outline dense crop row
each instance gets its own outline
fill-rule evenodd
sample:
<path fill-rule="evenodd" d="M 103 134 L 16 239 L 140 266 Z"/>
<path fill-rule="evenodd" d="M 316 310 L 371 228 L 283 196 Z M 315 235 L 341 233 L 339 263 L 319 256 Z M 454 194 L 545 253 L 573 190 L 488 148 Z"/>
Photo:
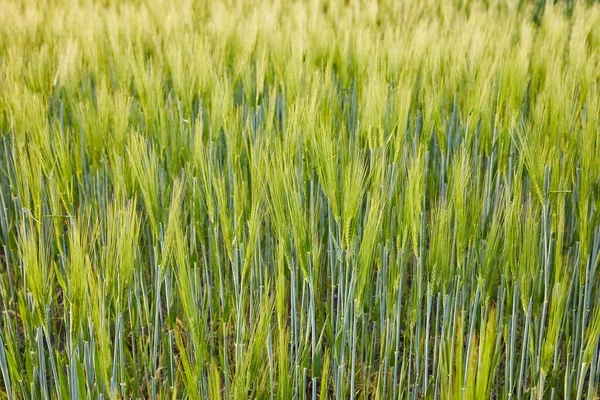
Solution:
<path fill-rule="evenodd" d="M 600 393 L 600 284 L 597 278 L 600 247 L 600 6 L 586 3 L 532 4 L 510 0 L 404 1 L 168 1 L 164 0 L 90 1 L 0 0 L 0 399 L 172 398 L 355 399 L 596 398 Z"/>

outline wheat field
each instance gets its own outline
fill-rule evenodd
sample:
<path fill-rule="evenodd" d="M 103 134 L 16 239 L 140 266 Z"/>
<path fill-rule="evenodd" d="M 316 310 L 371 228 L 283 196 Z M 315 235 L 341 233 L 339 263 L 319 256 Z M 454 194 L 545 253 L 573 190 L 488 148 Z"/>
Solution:
<path fill-rule="evenodd" d="M 600 232 L 600 5 L 590 1 L 444 0 L 181 0 L 0 0 L 0 399 L 597 399 L 600 394 Z"/>

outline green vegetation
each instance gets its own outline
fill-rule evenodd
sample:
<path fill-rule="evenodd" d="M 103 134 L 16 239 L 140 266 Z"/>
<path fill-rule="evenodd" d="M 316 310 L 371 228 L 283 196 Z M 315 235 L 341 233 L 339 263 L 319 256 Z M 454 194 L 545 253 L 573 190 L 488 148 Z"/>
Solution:
<path fill-rule="evenodd" d="M 600 178 L 600 5 L 591 3 L 502 0 L 336 0 L 330 1 L 0 0 L 0 399 L 248 399 L 488 399 L 596 399 L 600 394 Z"/>

